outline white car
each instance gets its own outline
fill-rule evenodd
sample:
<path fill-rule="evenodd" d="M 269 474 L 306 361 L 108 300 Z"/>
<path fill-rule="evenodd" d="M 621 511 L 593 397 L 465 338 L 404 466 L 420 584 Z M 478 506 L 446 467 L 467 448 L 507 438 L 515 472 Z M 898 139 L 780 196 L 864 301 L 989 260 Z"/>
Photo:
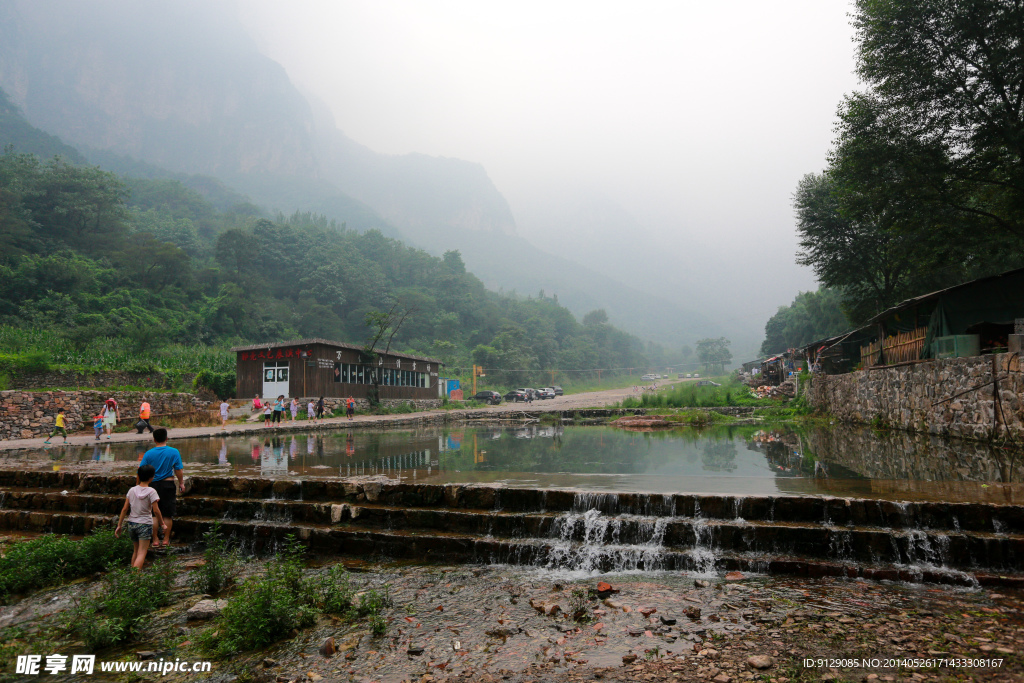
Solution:
<path fill-rule="evenodd" d="M 686 378 L 691 378 L 693 377 L 692 373 L 687 373 L 686 376 Z"/>
<path fill-rule="evenodd" d="M 642 380 L 654 380 L 658 379 L 658 375 L 652 374 L 646 374 L 641 377 Z"/>

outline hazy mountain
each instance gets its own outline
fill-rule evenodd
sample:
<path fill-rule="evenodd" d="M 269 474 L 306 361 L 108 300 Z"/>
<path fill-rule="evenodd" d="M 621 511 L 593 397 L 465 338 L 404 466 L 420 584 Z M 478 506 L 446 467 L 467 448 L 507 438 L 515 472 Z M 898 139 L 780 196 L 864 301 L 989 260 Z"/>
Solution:
<path fill-rule="evenodd" d="M 546 241 L 542 222 L 535 239 L 548 254 L 517 236 L 512 211 L 481 165 L 461 160 L 412 154 L 394 156 L 377 153 L 343 135 L 326 107 L 299 91 L 281 66 L 261 53 L 229 4 L 182 0 L 172 3 L 140 3 L 129 0 L 106 0 L 99 2 L 9 0 L 0 5 L 0 84 L 31 123 L 81 149 L 91 162 L 130 175 L 164 173 L 216 179 L 231 188 L 221 201 L 229 203 L 232 189 L 271 211 L 312 210 L 359 229 L 377 228 L 438 254 L 448 249 L 461 249 L 468 267 L 493 288 L 554 293 L 577 315 L 603 306 L 614 322 L 645 336 L 674 343 L 691 343 L 695 338 L 722 333 L 720 328 L 691 310 L 687 297 L 642 292 L 643 255 L 653 246 L 640 237 L 639 228 L 605 206 L 581 201 L 578 209 L 590 212 L 596 233 L 559 244 Z M 614 239 L 622 241 L 600 253 L 591 247 Z M 607 254 L 618 254 L 622 262 L 608 261 Z M 547 220 L 562 220 L 557 212 Z"/>

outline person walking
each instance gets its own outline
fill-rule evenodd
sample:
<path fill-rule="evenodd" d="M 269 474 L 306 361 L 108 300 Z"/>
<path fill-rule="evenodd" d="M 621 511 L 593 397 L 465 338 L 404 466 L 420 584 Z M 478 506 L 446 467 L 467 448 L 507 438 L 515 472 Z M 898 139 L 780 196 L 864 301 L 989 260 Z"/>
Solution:
<path fill-rule="evenodd" d="M 111 397 L 105 402 L 101 412 L 104 418 L 104 425 L 108 439 L 112 439 L 112 433 L 119 418 L 119 408 L 116 400 Z"/>
<path fill-rule="evenodd" d="M 158 506 L 164 521 L 162 530 L 154 522 L 152 548 L 166 547 L 170 546 L 171 532 L 176 509 L 176 498 L 179 492 L 184 495 L 184 475 L 180 452 L 174 448 L 167 446 L 168 435 L 165 427 L 156 428 L 153 434 L 154 446 L 144 454 L 139 467 L 150 465 L 155 471 L 152 487 L 159 497 Z M 161 541 L 160 531 L 165 531 Z"/>
<path fill-rule="evenodd" d="M 324 402 L 324 396 L 321 396 L 318 401 L 316 407 L 316 416 L 318 421 L 323 421 L 324 409 L 325 409 Z"/>
<path fill-rule="evenodd" d="M 59 433 L 63 435 L 63 443 L 67 444 L 67 435 L 64 411 L 64 408 L 59 408 L 54 423 L 54 428 L 47 438 L 44 442 L 45 444 L 49 444 L 52 437 Z"/>
<path fill-rule="evenodd" d="M 354 417 L 355 409 L 355 403 L 354 398 L 350 396 L 346 401 L 346 407 L 347 419 L 351 421 Z"/>
<path fill-rule="evenodd" d="M 297 397 L 293 397 L 290 403 L 290 421 L 294 423 L 297 419 L 298 414 L 300 405 Z"/>
<path fill-rule="evenodd" d="M 136 485 L 129 490 L 115 530 L 115 537 L 120 538 L 126 515 L 129 537 L 133 543 L 133 553 L 131 566 L 138 570 L 142 570 L 153 536 L 154 529 L 167 529 L 159 505 L 159 495 L 151 485 L 155 472 L 153 465 L 140 465 L 137 471 Z"/>
<path fill-rule="evenodd" d="M 226 428 L 228 419 L 228 415 L 230 407 L 230 405 L 225 397 L 222 401 L 219 406 L 222 423 L 222 428 Z"/>
<path fill-rule="evenodd" d="M 273 410 L 273 423 L 281 423 L 282 415 L 285 409 L 284 395 L 280 395 L 274 403 Z"/>
<path fill-rule="evenodd" d="M 313 421 L 314 425 L 316 422 L 316 410 L 314 400 L 310 397 L 307 407 L 307 419 Z"/>
<path fill-rule="evenodd" d="M 151 414 L 151 407 L 149 403 L 144 401 L 140 404 L 139 419 L 135 425 L 138 434 L 142 434 L 144 430 L 148 428 L 149 432 L 153 434 L 154 430 L 149 421 Z"/>

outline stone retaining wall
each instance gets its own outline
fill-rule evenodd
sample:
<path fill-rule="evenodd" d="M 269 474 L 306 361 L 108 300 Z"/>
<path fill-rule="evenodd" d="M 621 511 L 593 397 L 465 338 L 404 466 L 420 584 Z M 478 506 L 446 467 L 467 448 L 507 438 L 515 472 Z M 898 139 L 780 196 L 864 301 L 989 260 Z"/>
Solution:
<path fill-rule="evenodd" d="M 111 397 L 117 400 L 123 420 L 134 420 L 138 414 L 139 405 L 144 401 L 149 402 L 153 415 L 184 412 L 208 407 L 206 402 L 189 393 L 141 392 L 66 391 L 38 392 L 10 390 L 0 392 L 0 440 L 26 438 L 48 435 L 52 430 L 58 408 L 64 408 L 68 432 L 91 427 L 93 417 L 99 413 L 105 400 Z"/>
<path fill-rule="evenodd" d="M 163 389 L 173 388 L 173 384 L 178 383 L 190 388 L 196 373 L 184 373 L 171 377 L 161 372 L 97 371 L 84 373 L 58 370 L 34 371 L 14 370 L 10 372 L 10 386 L 14 389 L 101 387 L 133 386 Z"/>
<path fill-rule="evenodd" d="M 892 368 L 865 370 L 839 375 L 818 375 L 813 378 L 807 396 L 811 405 L 844 421 L 863 423 L 880 422 L 890 427 L 947 436 L 984 440 L 996 438 L 1024 438 L 1024 416 L 1022 412 L 1024 384 L 1020 358 L 1016 353 L 938 360 Z"/>

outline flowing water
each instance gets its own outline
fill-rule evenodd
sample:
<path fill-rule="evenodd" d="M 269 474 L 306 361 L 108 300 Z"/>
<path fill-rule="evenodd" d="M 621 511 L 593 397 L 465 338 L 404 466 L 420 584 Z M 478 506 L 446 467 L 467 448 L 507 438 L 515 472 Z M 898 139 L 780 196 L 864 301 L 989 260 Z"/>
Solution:
<path fill-rule="evenodd" d="M 402 483 L 498 485 L 492 508 L 458 512 L 478 519 L 460 533 L 478 534 L 491 548 L 477 560 L 531 565 L 548 570 L 589 573 L 682 570 L 709 576 L 730 566 L 765 572 L 772 557 L 802 557 L 814 562 L 896 567 L 924 576 L 928 571 L 970 585 L 972 567 L 1017 573 L 1016 546 L 1020 515 L 1003 517 L 1005 508 L 926 510 L 926 502 L 1020 504 L 1023 490 L 1017 452 L 980 443 L 840 426 L 764 430 L 746 426 L 636 434 L 606 427 L 534 426 L 518 428 L 474 427 L 335 432 L 176 440 L 188 473 L 299 480 L 297 486 L 267 495 L 255 508 L 229 503 L 222 518 L 269 529 L 291 528 L 305 520 L 304 493 L 315 479 L 371 475 Z M 129 474 L 145 449 L 141 443 L 89 445 L 7 453 L 0 461 L 2 468 Z M 400 508 L 378 512 L 378 526 L 400 534 L 411 530 L 420 541 L 446 523 L 427 523 L 438 511 L 405 517 Z M 832 497 L 866 499 L 856 517 Z M 357 527 L 372 523 L 352 515 L 348 523 Z M 558 489 L 573 489 L 569 497 L 554 498 Z M 419 520 L 425 525 L 419 530 L 406 528 Z M 808 517 L 814 501 L 825 501 Z M 0 491 L 0 513 L 7 492 Z"/>

